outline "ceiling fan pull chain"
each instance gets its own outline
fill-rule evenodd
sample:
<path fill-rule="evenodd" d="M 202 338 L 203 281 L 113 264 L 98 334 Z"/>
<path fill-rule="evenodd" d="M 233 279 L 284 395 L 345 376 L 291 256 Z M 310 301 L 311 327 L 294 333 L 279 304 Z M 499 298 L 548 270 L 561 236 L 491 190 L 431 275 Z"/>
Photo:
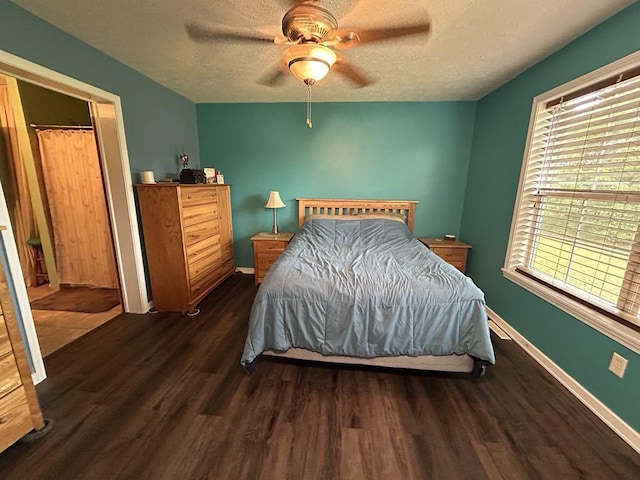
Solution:
<path fill-rule="evenodd" d="M 307 83 L 307 114 L 306 123 L 309 128 L 312 128 L 311 113 L 311 83 Z"/>

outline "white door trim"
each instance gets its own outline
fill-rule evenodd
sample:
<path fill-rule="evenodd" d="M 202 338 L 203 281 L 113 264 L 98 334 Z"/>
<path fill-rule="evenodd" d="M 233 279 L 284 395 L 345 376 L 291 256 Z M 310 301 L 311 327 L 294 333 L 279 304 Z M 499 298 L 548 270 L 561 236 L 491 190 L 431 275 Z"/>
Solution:
<path fill-rule="evenodd" d="M 21 58 L 0 49 L 0 72 L 60 93 L 90 102 L 94 119 L 107 192 L 107 204 L 112 225 L 116 258 L 125 312 L 136 313 L 146 313 L 150 307 L 142 258 L 142 251 L 130 169 L 120 97 L 116 95 Z M 11 276 L 14 283 L 27 337 L 27 348 L 35 367 L 34 382 L 38 383 L 46 377 L 25 286 L 20 267 L 12 231 L 9 226 L 8 233 L 3 233 L 7 246 L 10 270 L 7 274 Z M 2 194 L 0 209 L 6 209 L 6 202 Z"/>

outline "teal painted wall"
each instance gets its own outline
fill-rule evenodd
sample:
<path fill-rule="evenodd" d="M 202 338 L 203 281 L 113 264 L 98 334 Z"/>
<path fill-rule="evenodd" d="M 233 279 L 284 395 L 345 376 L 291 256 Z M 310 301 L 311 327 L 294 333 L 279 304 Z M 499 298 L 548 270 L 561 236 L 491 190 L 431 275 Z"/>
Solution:
<path fill-rule="evenodd" d="M 176 175 L 179 170 L 177 154 L 183 150 L 191 155 L 190 165 L 197 166 L 199 162 L 195 104 L 171 91 L 101 52 L 74 38 L 6 0 L 0 0 L 0 49 L 105 90 L 121 97 L 128 150 L 133 181 L 138 182 L 138 171 L 153 170 L 159 179 L 168 174 Z"/>
<path fill-rule="evenodd" d="M 468 272 L 485 292 L 488 305 L 581 384 L 636 430 L 640 432 L 640 410 L 637 405 L 640 394 L 640 356 L 505 279 L 500 270 L 503 266 L 519 179 L 533 97 L 640 49 L 640 4 L 634 4 L 573 42 L 478 102 L 472 150 L 461 231 L 461 237 L 473 245 L 473 254 L 469 258 Z M 620 379 L 607 370 L 612 351 L 617 351 L 630 361 L 624 379 Z"/>
<path fill-rule="evenodd" d="M 202 165 L 220 169 L 232 187 L 232 201 L 236 264 L 245 267 L 254 265 L 250 237 L 259 231 L 271 231 L 272 212 L 263 208 L 270 190 L 278 190 L 286 206 L 277 213 L 280 231 L 297 231 L 297 197 L 372 198 L 419 200 L 414 231 L 417 235 L 457 234 L 460 226 L 475 111 L 474 102 L 447 102 L 443 103 L 321 103 L 313 105 L 313 130 L 305 125 L 305 103 L 267 104 L 198 104 L 197 111 Z"/>

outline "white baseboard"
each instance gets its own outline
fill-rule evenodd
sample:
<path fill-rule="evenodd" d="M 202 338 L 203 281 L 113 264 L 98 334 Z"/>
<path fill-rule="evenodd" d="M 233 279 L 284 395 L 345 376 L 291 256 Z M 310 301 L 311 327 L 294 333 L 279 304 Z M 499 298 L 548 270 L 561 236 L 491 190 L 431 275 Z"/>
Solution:
<path fill-rule="evenodd" d="M 489 319 L 488 321 L 490 330 L 494 332 L 501 340 L 511 340 L 511 336 L 510 338 L 507 333 L 498 326 L 493 320 Z"/>
<path fill-rule="evenodd" d="M 256 270 L 252 267 L 236 267 L 236 271 L 238 271 L 241 273 L 245 274 L 254 275 L 255 271 Z"/>
<path fill-rule="evenodd" d="M 491 309 L 487 307 L 487 315 L 501 328 L 524 350 L 557 380 L 571 393 L 586 406 L 619 436 L 636 451 L 640 454 L 640 434 L 636 431 L 580 384 L 563 370 L 541 351 L 533 345 L 522 335 Z"/>

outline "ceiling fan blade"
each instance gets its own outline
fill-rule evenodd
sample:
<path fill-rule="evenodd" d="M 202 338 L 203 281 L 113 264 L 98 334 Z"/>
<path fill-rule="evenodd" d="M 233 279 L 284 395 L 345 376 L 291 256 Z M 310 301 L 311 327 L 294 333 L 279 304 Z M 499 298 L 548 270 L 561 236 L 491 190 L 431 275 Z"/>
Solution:
<path fill-rule="evenodd" d="M 338 41 L 333 45 L 338 49 L 343 50 L 361 44 L 370 43 L 408 36 L 414 35 L 427 34 L 431 31 L 431 24 L 428 22 L 421 24 L 400 26 L 398 27 L 374 28 L 368 29 L 340 30 L 336 32 L 334 38 Z"/>
<path fill-rule="evenodd" d="M 375 82 L 367 76 L 359 69 L 350 64 L 344 57 L 340 56 L 334 65 L 333 64 L 332 70 L 349 80 L 354 85 L 359 88 L 365 87 L 371 85 Z"/>
<path fill-rule="evenodd" d="M 190 23 L 185 26 L 187 33 L 192 40 L 199 42 L 205 42 L 230 40 L 244 42 L 259 43 L 269 42 L 274 43 L 274 37 L 256 31 L 245 29 L 215 29 L 211 27 L 196 23 Z"/>
<path fill-rule="evenodd" d="M 257 83 L 265 86 L 274 87 L 281 85 L 286 78 L 287 71 L 285 68 L 284 64 L 279 64 L 278 66 L 266 75 L 261 78 Z"/>
<path fill-rule="evenodd" d="M 335 32 L 334 36 L 327 41 L 322 43 L 322 45 L 340 50 L 345 50 L 356 46 L 360 43 L 360 39 L 357 33 L 352 31 L 346 32 L 341 31 L 339 32 Z"/>

